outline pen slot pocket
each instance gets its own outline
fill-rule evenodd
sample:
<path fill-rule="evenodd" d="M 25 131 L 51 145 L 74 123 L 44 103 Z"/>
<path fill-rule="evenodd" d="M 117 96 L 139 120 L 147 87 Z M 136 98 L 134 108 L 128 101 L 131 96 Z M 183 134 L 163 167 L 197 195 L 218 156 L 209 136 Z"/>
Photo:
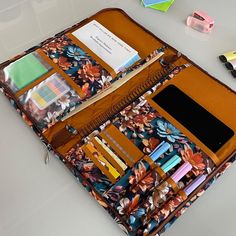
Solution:
<path fill-rule="evenodd" d="M 138 169 L 134 170 L 135 176 L 132 177 L 135 179 L 129 189 L 129 191 L 126 191 L 122 199 L 120 199 L 116 205 L 116 209 L 120 209 L 124 201 L 129 201 L 129 206 L 125 211 L 124 218 L 127 220 L 134 210 L 135 209 L 143 209 L 149 203 L 149 199 L 153 194 L 153 192 L 157 190 L 159 186 L 163 184 L 163 181 L 167 181 L 169 186 L 173 189 L 176 194 L 178 192 L 179 188 L 175 182 L 169 178 L 167 180 L 167 177 L 174 173 L 182 161 L 179 156 L 175 155 L 169 160 L 160 167 L 157 163 L 153 163 L 152 159 L 148 155 L 142 160 L 149 162 L 149 168 L 150 169 L 146 168 L 146 172 L 142 171 L 142 169 Z M 141 177 L 137 179 L 136 175 L 137 176 Z"/>
<path fill-rule="evenodd" d="M 127 198 L 128 196 L 133 197 L 133 193 L 131 191 L 132 188 L 148 174 L 150 169 L 153 169 L 157 167 L 155 163 L 151 162 L 151 161 L 147 155 L 143 159 L 136 163 L 135 164 L 131 169 L 126 170 L 126 171 L 125 175 L 120 178 L 111 188 L 104 193 L 104 196 L 107 200 L 112 206 L 117 206 L 117 203 L 121 201 L 122 198 Z M 161 175 L 164 173 L 159 174 L 159 178 L 163 179 L 165 176 Z"/>
<path fill-rule="evenodd" d="M 20 96 L 20 94 L 22 94 L 33 86 L 41 81 L 53 73 L 52 71 L 52 67 L 35 51 L 35 52 L 30 53 L 11 63 L 0 71 L 0 80 L 8 86 L 12 92 L 16 94 L 16 97 Z"/>
<path fill-rule="evenodd" d="M 146 216 L 149 217 L 156 208 L 153 203 L 156 201 L 156 207 L 158 201 L 160 201 L 160 206 L 173 195 L 177 193 L 181 189 L 198 176 L 204 174 L 209 174 L 214 170 L 215 166 L 212 160 L 203 153 L 199 148 L 192 145 L 187 145 L 182 149 L 176 145 L 174 149 L 166 155 L 159 158 L 155 163 L 157 166 L 155 169 L 151 170 L 131 189 L 132 193 L 129 192 L 124 198 L 128 198 L 130 202 L 136 201 L 136 206 L 137 207 L 133 206 L 133 210 L 130 206 L 125 217 L 129 217 L 128 222 L 135 218 L 137 222 L 135 223 L 135 227 L 139 227 L 141 225 L 147 220 Z M 168 185 L 169 187 L 163 188 L 162 181 L 160 183 L 160 175 L 164 172 L 166 177 L 162 178 L 163 180 L 167 179 Z M 192 167 L 184 170 L 187 172 L 180 171 L 178 168 L 183 169 L 179 167 L 186 164 L 186 163 L 189 163 Z M 176 170 L 181 179 L 174 181 L 171 177 L 176 174 Z M 157 194 L 158 193 L 163 197 L 158 200 Z M 143 212 L 142 216 L 139 216 L 138 212 Z M 117 208 L 118 210 L 120 206 L 118 204 Z M 162 192 L 165 190 L 167 192 Z M 182 173 L 182 176 L 179 174 Z M 122 202 L 122 198 L 120 202 Z"/>
<path fill-rule="evenodd" d="M 144 217 L 144 224 L 138 230 L 145 233 L 142 235 L 147 235 L 151 234 L 154 230 L 156 230 L 163 221 L 168 218 L 168 216 L 178 208 L 178 206 L 182 204 L 187 198 L 186 193 L 185 195 L 184 191 L 180 190 L 178 194 L 171 197 L 160 206 L 158 211 L 157 211 L 151 215 L 149 215 L 148 219 L 145 219 Z"/>
<path fill-rule="evenodd" d="M 206 175 L 205 177 L 201 175 L 199 177 L 190 179 L 187 181 L 185 181 L 185 185 L 183 186 L 180 186 L 180 190 L 177 193 L 169 194 L 165 201 L 162 201 L 159 196 L 161 196 L 161 193 L 164 189 L 165 192 L 165 185 L 164 188 L 160 187 L 159 191 L 162 191 L 161 192 L 156 194 L 159 195 L 156 197 L 157 201 L 154 208 L 148 212 L 148 214 L 143 215 L 140 222 L 142 223 L 137 227 L 141 231 L 145 232 L 145 235 L 147 235 L 153 231 L 155 229 L 173 212 L 186 200 L 187 200 L 189 195 L 188 191 L 193 192 L 202 183 L 203 183 L 206 178 Z M 148 200 L 150 201 L 154 201 L 155 196 L 153 194 L 152 199 Z M 188 186 L 189 190 L 183 189 L 184 187 Z M 151 209 L 150 206 L 149 209 Z"/>
<path fill-rule="evenodd" d="M 143 206 L 140 207 L 141 210 L 142 208 L 145 212 L 145 216 L 144 214 L 140 219 L 141 225 L 148 223 L 152 215 L 166 203 L 170 199 L 177 194 L 180 189 L 179 187 L 173 180 L 169 179 L 168 179 L 155 188 L 152 192 L 148 197 L 146 201 Z M 135 214 L 136 211 L 135 211 L 131 213 L 131 215 Z"/>
<path fill-rule="evenodd" d="M 134 193 L 129 191 L 123 198 L 119 200 L 115 207 L 119 212 L 123 219 L 129 224 L 132 219 L 136 219 L 139 223 L 143 221 L 145 217 L 151 215 L 156 208 L 164 203 L 168 199 L 179 191 L 178 185 L 172 180 L 170 178 L 166 180 L 161 177 L 156 171 L 152 171 L 146 178 L 147 182 L 142 182 L 144 183 L 143 188 L 144 192 Z M 150 188 L 146 195 L 144 193 L 146 187 Z M 139 213 L 144 212 L 146 213 L 139 217 Z"/>
<path fill-rule="evenodd" d="M 129 167 L 131 167 L 143 157 L 143 153 L 125 136 L 113 125 L 110 125 L 104 129 L 99 135 L 113 148 L 116 152 L 126 163 Z"/>
<path fill-rule="evenodd" d="M 203 175 L 206 175 L 212 172 L 214 168 L 210 169 L 211 167 L 209 166 L 207 171 L 201 172 L 196 172 L 195 166 L 190 169 L 185 169 L 185 172 L 183 172 L 183 166 L 188 163 L 185 163 L 180 167 L 181 171 L 178 168 L 178 175 L 182 173 L 178 180 L 174 180 L 176 177 L 176 168 L 172 169 L 168 174 L 169 178 L 159 184 L 150 190 L 147 197 L 145 197 L 143 202 L 138 205 L 128 216 L 127 222 L 131 223 L 133 228 L 137 229 L 145 225 L 147 226 L 152 216 L 159 212 L 159 211 L 170 199 L 178 194 L 184 195 L 186 198 L 186 193 L 182 190 L 195 180 Z M 135 195 L 141 194 L 140 190 L 139 188 Z M 142 211 L 142 214 L 137 214 Z"/>
<path fill-rule="evenodd" d="M 119 172 L 114 168 L 111 164 L 96 148 L 91 142 L 89 142 L 83 146 L 82 145 L 82 149 L 85 153 L 94 163 L 110 180 L 113 183 L 117 182 L 116 181 L 120 176 Z"/>
<path fill-rule="evenodd" d="M 44 133 L 48 128 L 52 126 L 66 114 L 75 108 L 79 104 L 81 103 L 81 99 L 79 95 L 75 92 L 63 77 L 59 73 L 54 73 L 46 79 L 37 85 L 26 92 L 18 98 L 19 102 L 23 105 L 24 108 L 35 122 L 38 128 Z"/>

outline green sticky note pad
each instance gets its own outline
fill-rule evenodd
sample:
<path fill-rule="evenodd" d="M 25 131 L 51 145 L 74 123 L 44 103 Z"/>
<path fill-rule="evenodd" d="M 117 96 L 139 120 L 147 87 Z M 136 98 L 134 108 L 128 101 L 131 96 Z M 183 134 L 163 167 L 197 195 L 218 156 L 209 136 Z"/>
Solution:
<path fill-rule="evenodd" d="M 153 9 L 161 11 L 166 12 L 174 2 L 176 0 L 170 0 L 170 1 L 162 3 L 156 4 L 149 6 L 149 8 L 153 8 Z"/>
<path fill-rule="evenodd" d="M 39 60 L 34 53 L 31 53 L 14 62 L 4 69 L 5 74 L 11 81 L 14 85 L 16 91 L 21 89 L 23 88 L 46 73 L 47 73 L 49 69 L 44 65 Z"/>

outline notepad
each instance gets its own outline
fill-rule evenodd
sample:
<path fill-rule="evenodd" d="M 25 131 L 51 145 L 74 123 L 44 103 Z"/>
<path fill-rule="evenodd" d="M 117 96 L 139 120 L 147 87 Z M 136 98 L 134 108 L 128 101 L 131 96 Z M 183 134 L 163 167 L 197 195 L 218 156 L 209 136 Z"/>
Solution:
<path fill-rule="evenodd" d="M 41 83 L 37 89 L 33 90 L 31 97 L 35 105 L 41 110 L 45 109 L 47 107 L 57 100 L 65 94 L 70 90 L 70 87 L 62 80 L 55 74 L 50 77 L 43 83 Z"/>
<path fill-rule="evenodd" d="M 140 59 L 137 51 L 131 47 L 102 25 L 95 20 L 93 20 L 87 24 L 72 33 L 73 35 L 85 45 L 108 65 L 117 73 L 123 71 L 132 65 Z"/>
<path fill-rule="evenodd" d="M 31 83 L 35 80 L 37 79 L 44 74 L 48 72 L 49 69 L 44 65 L 40 62 L 35 53 L 31 53 L 23 57 L 15 62 L 10 64 L 9 66 L 4 69 L 4 72 L 14 85 L 16 91 L 17 91 L 23 88 L 27 85 Z"/>

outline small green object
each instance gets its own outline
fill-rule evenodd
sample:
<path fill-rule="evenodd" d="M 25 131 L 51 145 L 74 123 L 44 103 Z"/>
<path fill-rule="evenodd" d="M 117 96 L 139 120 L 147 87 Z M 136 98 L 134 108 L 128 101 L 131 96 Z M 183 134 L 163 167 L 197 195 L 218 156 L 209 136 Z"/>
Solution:
<path fill-rule="evenodd" d="M 17 88 L 19 90 L 23 88 L 44 74 L 48 72 L 48 70 L 39 60 L 33 53 L 31 53 L 16 61 L 4 69 L 4 71 Z"/>
<path fill-rule="evenodd" d="M 149 6 L 149 8 L 153 8 L 153 9 L 161 11 L 166 12 L 174 2 L 176 0 L 169 0 L 171 1 L 167 2 L 156 4 Z"/>

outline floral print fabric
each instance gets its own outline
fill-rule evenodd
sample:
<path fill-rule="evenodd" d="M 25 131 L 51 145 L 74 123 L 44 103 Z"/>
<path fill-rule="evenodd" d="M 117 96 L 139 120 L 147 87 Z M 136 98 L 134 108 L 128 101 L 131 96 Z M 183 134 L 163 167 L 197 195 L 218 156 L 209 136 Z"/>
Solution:
<path fill-rule="evenodd" d="M 113 124 L 142 151 L 146 154 L 150 154 L 155 149 L 157 145 L 163 141 L 166 141 L 171 145 L 168 151 L 158 159 L 157 163 L 160 165 L 164 163 L 177 154 L 182 158 L 182 162 L 167 173 L 168 176 L 174 173 L 183 162 L 190 162 L 193 167 L 192 171 L 185 176 L 178 184 L 180 188 L 183 188 L 196 177 L 201 174 L 210 174 L 214 168 L 214 164 L 210 158 L 195 145 L 184 135 L 170 123 L 165 119 L 153 108 L 149 105 L 145 99 L 140 99 L 135 102 L 119 113 L 113 120 Z M 154 170 L 141 181 L 140 181 L 136 187 L 136 194 L 134 194 L 134 190 L 130 191 L 125 191 L 125 196 L 119 200 L 119 203 L 115 206 L 120 214 L 129 212 L 128 215 L 123 214 L 128 223 L 133 230 L 137 229 L 148 219 L 149 215 L 159 204 L 164 202 L 167 197 L 173 194 L 169 185 L 161 190 L 159 189 L 164 186 L 165 182 L 161 184 L 160 178 L 154 178 Z M 143 165 L 143 169 L 138 168 L 134 171 L 135 175 L 130 175 L 130 180 L 139 176 L 139 173 L 145 173 L 150 169 Z M 116 186 L 112 192 L 112 196 L 118 196 L 123 195 L 124 191 L 123 186 Z"/>
<path fill-rule="evenodd" d="M 140 218 L 136 215 L 142 215 L 143 209 L 141 203 L 137 208 L 138 198 L 135 196 L 127 200 L 126 196 L 121 198 L 117 205 L 115 203 L 116 213 L 111 209 L 109 201 L 103 195 L 113 186 L 108 179 L 94 164 L 90 159 L 86 157 L 81 148 L 82 143 L 77 145 L 69 151 L 65 157 L 57 157 L 67 165 L 75 176 L 90 193 L 99 204 L 107 210 L 126 234 L 130 236 L 137 235 L 147 235 L 151 232 L 154 232 L 156 228 L 172 211 L 177 211 L 174 217 L 166 224 L 160 232 L 156 232 L 156 235 L 165 231 L 197 198 L 201 196 L 210 185 L 235 161 L 235 157 L 231 158 L 216 174 L 209 182 L 205 184 L 204 188 L 200 191 L 187 202 L 183 208 L 176 210 L 183 200 L 179 195 L 175 195 L 161 207 L 160 213 L 154 216 L 144 227 L 136 226 Z M 178 152 L 181 156 L 183 161 L 189 161 L 194 167 L 190 175 L 187 175 L 179 184 L 180 189 L 192 179 L 192 176 L 196 176 L 202 173 L 210 173 L 214 168 L 212 161 L 197 147 L 184 137 L 174 126 L 164 119 L 154 110 L 146 105 L 145 100 L 141 99 L 125 109 L 112 120 L 117 127 L 121 124 L 121 131 L 136 144 L 136 146 L 146 154 L 150 154 L 151 152 L 159 143 L 158 139 L 165 139 L 172 144 L 170 149 L 158 162 L 159 166 L 167 160 L 174 153 Z M 39 136 L 50 151 L 52 149 L 49 143 L 45 141 L 38 130 L 38 127 L 33 124 L 31 117 L 23 113 L 15 101 L 6 91 L 2 90 L 15 108 L 20 114 L 24 120 Z M 158 177 L 151 175 L 152 171 L 143 182 L 138 184 L 137 193 L 147 192 L 152 191 L 153 182 L 157 182 L 156 187 L 162 182 Z M 140 172 L 148 168 L 148 164 L 146 163 L 135 171 L 135 174 L 129 176 L 128 180 L 131 184 L 138 180 Z M 148 202 L 150 206 L 157 205 L 160 194 L 149 194 Z M 127 221 L 120 217 L 126 213 L 127 206 L 132 206 L 128 212 L 131 212 L 130 216 Z M 164 194 L 162 199 L 165 199 L 165 193 L 169 192 L 169 186 L 165 186 L 160 190 Z M 68 56 L 74 57 L 78 56 L 76 51 L 68 50 Z M 65 109 L 67 103 L 57 103 Z M 115 200 L 121 197 L 114 192 Z M 42 125 L 42 130 L 46 129 L 48 124 Z M 41 117 L 39 113 L 39 119 L 41 123 Z M 65 69 L 69 65 L 65 64 Z M 153 201 L 149 198 L 153 196 Z M 131 122 L 133 118 L 135 122 Z M 128 125 L 125 125 L 126 120 Z M 139 113 L 141 109 L 143 112 Z"/>
<path fill-rule="evenodd" d="M 121 218 L 114 214 L 106 200 L 94 189 L 92 187 L 87 180 L 77 169 L 76 161 L 77 159 L 82 163 L 86 163 L 86 159 L 81 152 L 81 150 L 79 147 L 75 147 L 69 152 L 66 160 L 64 157 L 58 156 L 54 153 L 54 155 L 64 163 L 67 164 L 67 166 L 78 180 L 90 194 L 103 208 L 107 210 L 107 211 L 119 226 L 128 236 L 132 236 L 136 235 L 139 236 L 144 235 L 148 235 L 150 231 L 155 231 L 156 225 L 149 224 L 148 228 L 141 228 L 136 231 L 135 232 L 129 229 L 129 226 L 121 220 Z M 161 230 L 155 233 L 156 236 L 160 236 L 197 200 L 223 173 L 235 162 L 236 156 L 233 156 L 220 170 L 216 172 L 215 176 L 209 181 L 205 184 L 204 188 L 194 195 L 182 208 L 178 210 L 169 222 L 163 226 Z M 46 142 L 43 138 L 40 133 L 30 120 L 28 116 L 21 111 L 12 97 L 5 90 L 0 88 L 0 91 L 4 93 L 4 94 L 9 100 L 12 105 L 21 116 L 22 118 L 36 133 L 49 150 L 52 151 L 50 144 Z M 166 216 L 171 213 L 171 209 L 176 210 L 183 199 L 178 200 L 178 195 L 176 199 L 170 207 L 171 207 L 169 211 L 167 208 L 167 212 Z M 94 178 L 91 176 L 92 172 L 90 167 L 88 167 L 87 170 L 89 178 L 87 178 L 91 180 Z M 99 171 L 97 176 L 103 176 Z M 70 165 L 68 166 L 68 162 Z M 106 177 L 105 180 L 106 183 Z"/>
<path fill-rule="evenodd" d="M 170 185 L 169 185 L 153 171 L 149 172 L 151 166 L 144 159 L 136 163 L 132 169 L 127 170 L 126 175 L 122 177 L 115 185 L 112 185 L 108 179 L 93 163 L 84 153 L 81 156 L 82 150 L 79 144 L 75 149 L 73 149 L 67 154 L 66 159 L 72 162 L 78 169 L 105 198 L 108 203 L 116 209 L 124 223 L 128 224 L 130 229 L 134 232 L 140 228 L 143 224 L 148 222 L 152 214 L 153 210 L 161 206 L 169 197 L 173 196 L 174 193 Z M 113 118 L 108 124 L 112 123 L 145 154 L 149 154 L 155 149 L 157 145 L 163 141 L 167 141 L 170 145 L 169 150 L 158 159 L 158 163 L 164 163 L 177 154 L 182 158 L 182 162 L 167 173 L 167 177 L 175 172 L 179 166 L 185 162 L 190 162 L 193 167 L 192 171 L 179 181 L 178 186 L 181 189 L 188 185 L 194 178 L 201 174 L 209 174 L 214 170 L 215 166 L 211 159 L 195 145 L 184 135 L 149 105 L 144 96 L 127 107 Z M 136 186 L 136 190 L 131 188 L 132 185 Z M 102 125 L 103 130 L 107 125 Z M 83 141 L 86 143 L 89 138 Z M 86 168 L 88 164 L 91 168 Z"/>
<path fill-rule="evenodd" d="M 31 116 L 34 120 L 36 124 L 38 129 L 39 129 L 43 132 L 45 131 L 52 126 L 65 115 L 68 113 L 81 103 L 81 99 L 78 95 L 64 80 L 59 74 L 54 74 L 46 80 L 41 83 L 37 86 L 32 89 L 31 89 L 21 96 L 19 99 L 22 104 L 24 108 Z M 69 87 L 70 87 L 70 90 L 65 94 L 50 105 L 44 109 L 39 109 L 37 105 L 34 102 L 32 98 L 32 94 L 38 87 L 52 77 L 59 79 Z"/>
<path fill-rule="evenodd" d="M 145 96 L 153 92 L 158 87 L 155 87 L 144 96 L 138 99 L 123 110 L 112 119 L 101 126 L 102 131 L 111 123 L 113 124 L 147 156 L 164 140 L 170 144 L 169 150 L 158 159 L 157 164 L 160 166 L 172 157 L 177 154 L 181 157 L 182 161 L 167 173 L 167 177 L 173 174 L 177 169 L 181 165 L 185 162 L 189 162 L 193 167 L 192 171 L 180 180 L 178 184 L 179 189 L 183 189 L 187 185 L 200 174 L 209 174 L 214 170 L 215 166 L 211 159 L 174 126 L 164 118 L 152 107 L 146 101 Z M 152 218 L 153 210 L 162 206 L 166 200 L 175 195 L 175 193 L 170 185 L 166 182 L 154 171 L 150 171 L 150 164 L 144 160 L 135 164 L 133 168 L 127 170 L 126 175 L 120 178 L 116 184 L 112 185 L 106 176 L 101 173 L 94 164 L 91 164 L 93 170 L 87 176 L 90 182 L 96 189 L 117 212 L 120 216 L 121 221 L 124 225 L 128 225 L 128 229 L 134 232 L 140 232 L 143 224 L 147 224 Z M 84 176 L 88 174 L 82 166 L 77 157 L 76 152 L 81 151 L 80 144 L 79 146 L 66 156 L 67 160 L 73 161 L 75 166 L 79 166 L 79 169 Z M 93 178 L 93 171 L 100 172 L 99 178 Z M 84 160 L 92 162 L 84 154 Z M 107 184 L 103 185 L 101 184 L 105 179 Z M 94 132 L 95 135 L 99 134 L 100 130 Z M 90 141 L 88 137 L 83 142 Z M 135 186 L 134 190 L 130 186 Z"/>
<path fill-rule="evenodd" d="M 109 86 L 112 79 L 111 75 L 99 64 L 93 59 L 84 51 L 78 46 L 73 43 L 67 36 L 63 35 L 63 36 L 55 39 L 49 43 L 44 45 L 42 48 L 45 53 L 67 74 L 71 77 L 74 81 L 82 90 L 87 98 L 92 96 L 103 90 Z"/>

